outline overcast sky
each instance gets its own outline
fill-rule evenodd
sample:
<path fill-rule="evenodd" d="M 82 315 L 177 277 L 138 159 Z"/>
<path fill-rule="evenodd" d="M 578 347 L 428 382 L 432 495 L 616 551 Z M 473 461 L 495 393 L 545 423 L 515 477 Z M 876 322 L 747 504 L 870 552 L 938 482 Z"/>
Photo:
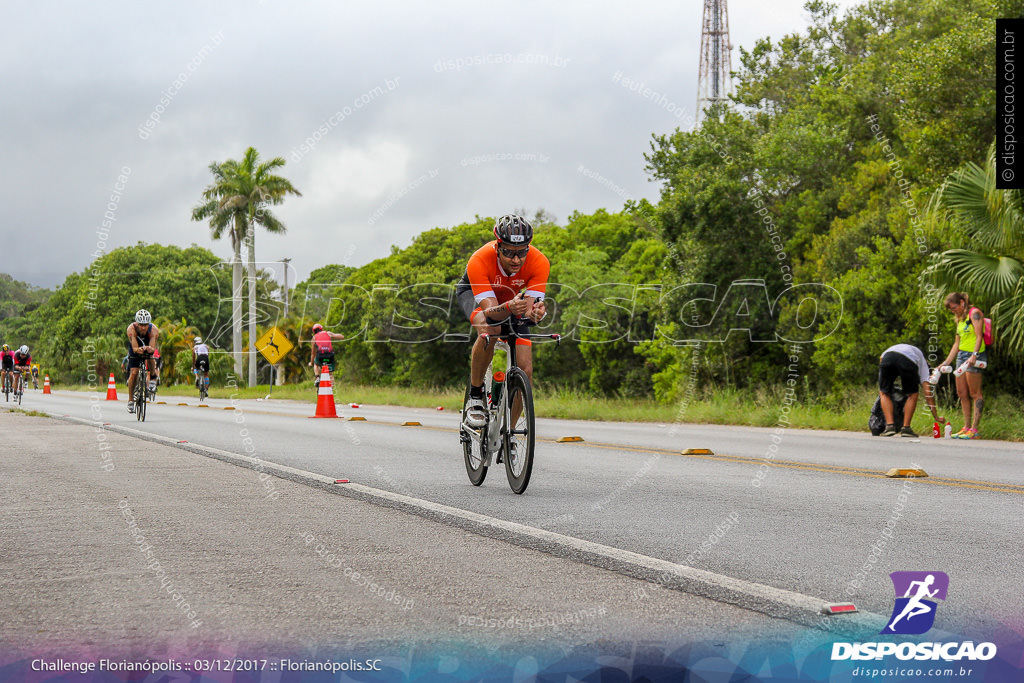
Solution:
<path fill-rule="evenodd" d="M 701 0 L 466 2 L 263 2 L 91 3 L 8 3 L 0 30 L 3 95 L 0 101 L 4 180 L 0 185 L 4 243 L 23 246 L 16 254 L 6 250 L 0 270 L 37 286 L 53 287 L 92 262 L 98 247 L 108 250 L 138 242 L 203 246 L 229 261 L 230 242 L 211 240 L 208 225 L 190 222 L 190 213 L 210 179 L 209 162 L 240 157 L 251 144 L 266 158 L 283 155 L 288 163 L 281 171 L 304 195 L 276 209 L 289 230 L 285 236 L 257 235 L 258 260 L 292 259 L 291 284 L 328 262 L 358 266 L 387 254 L 391 245 L 405 246 L 421 231 L 512 211 L 545 209 L 563 223 L 572 211 L 619 210 L 627 198 L 658 197 L 643 168 L 651 136 L 689 127 L 695 108 L 702 9 Z M 728 7 L 735 70 L 739 46 L 805 29 L 808 19 L 801 0 L 733 0 Z M 623 87 L 630 80 L 667 96 L 663 103 Z M 98 245 L 98 235 L 109 206 L 115 206 L 106 241 Z"/>

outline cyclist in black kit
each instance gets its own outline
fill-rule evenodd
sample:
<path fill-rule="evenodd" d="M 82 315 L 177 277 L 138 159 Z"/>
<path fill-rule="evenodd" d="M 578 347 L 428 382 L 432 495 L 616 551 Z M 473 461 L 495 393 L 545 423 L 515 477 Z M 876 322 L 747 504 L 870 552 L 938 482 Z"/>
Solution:
<path fill-rule="evenodd" d="M 133 398 L 139 367 L 144 365 L 148 368 L 149 385 L 150 391 L 155 390 L 156 380 L 156 371 L 152 356 L 157 350 L 157 339 L 159 335 L 159 330 L 151 321 L 151 315 L 147 310 L 141 309 L 136 313 L 135 321 L 128 326 L 127 331 L 130 345 L 128 366 L 130 371 L 128 382 L 129 399 L 128 406 L 128 413 L 134 413 L 135 406 Z"/>

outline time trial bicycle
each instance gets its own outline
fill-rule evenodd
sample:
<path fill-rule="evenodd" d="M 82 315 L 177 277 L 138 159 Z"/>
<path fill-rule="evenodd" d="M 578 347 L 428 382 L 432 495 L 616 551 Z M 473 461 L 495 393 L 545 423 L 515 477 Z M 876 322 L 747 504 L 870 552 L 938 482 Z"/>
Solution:
<path fill-rule="evenodd" d="M 535 440 L 535 416 L 532 390 L 529 376 L 517 365 L 515 339 L 553 339 L 558 344 L 561 335 L 517 333 L 506 319 L 497 335 L 480 334 L 488 347 L 493 342 L 497 349 L 505 349 L 506 359 L 504 371 L 492 372 L 494 364 L 493 359 L 485 374 L 485 392 L 487 421 L 480 427 L 471 427 L 466 422 L 467 406 L 470 397 L 467 385 L 461 417 L 460 434 L 466 469 L 471 483 L 476 486 L 482 485 L 493 459 L 504 463 L 508 481 L 513 493 L 522 494 L 529 484 L 534 460 Z"/>

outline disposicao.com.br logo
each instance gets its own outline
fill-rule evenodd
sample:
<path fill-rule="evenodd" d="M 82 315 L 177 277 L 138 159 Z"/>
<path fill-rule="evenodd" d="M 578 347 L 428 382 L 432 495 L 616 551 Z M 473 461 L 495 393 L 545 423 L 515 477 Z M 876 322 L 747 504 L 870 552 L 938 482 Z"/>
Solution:
<path fill-rule="evenodd" d="M 933 627 L 938 605 L 937 600 L 946 600 L 950 578 L 942 571 L 898 571 L 890 574 L 895 592 L 895 602 L 892 614 L 880 635 L 916 635 L 925 633 Z M 997 649 L 993 643 L 987 642 L 976 644 L 972 641 L 939 643 L 935 642 L 893 642 L 833 643 L 831 660 L 879 660 L 890 655 L 900 660 L 986 661 L 996 657 Z"/>

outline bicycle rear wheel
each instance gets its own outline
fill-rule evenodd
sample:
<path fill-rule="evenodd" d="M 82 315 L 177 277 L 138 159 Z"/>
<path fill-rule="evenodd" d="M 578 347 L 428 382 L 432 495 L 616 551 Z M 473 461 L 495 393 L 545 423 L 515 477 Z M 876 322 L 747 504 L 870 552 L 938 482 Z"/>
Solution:
<path fill-rule="evenodd" d="M 535 435 L 535 419 L 532 392 L 529 380 L 525 372 L 519 368 L 513 368 L 506 377 L 505 387 L 510 413 L 517 400 L 521 402 L 522 409 L 516 422 L 504 436 L 503 441 L 504 459 L 508 481 L 514 493 L 521 494 L 526 490 L 531 476 L 534 457 Z"/>
<path fill-rule="evenodd" d="M 145 416 L 147 400 L 146 399 L 148 388 L 143 384 L 137 388 L 136 401 L 136 415 L 138 421 L 145 421 Z M 144 380 L 139 380 L 140 382 L 144 382 Z"/>
<path fill-rule="evenodd" d="M 486 459 L 483 454 L 486 447 L 485 428 L 475 430 L 465 425 L 466 409 L 469 399 L 469 386 L 467 385 L 461 417 L 460 428 L 460 440 L 463 446 L 465 466 L 471 483 L 475 486 L 480 486 L 486 477 L 487 471 Z"/>

